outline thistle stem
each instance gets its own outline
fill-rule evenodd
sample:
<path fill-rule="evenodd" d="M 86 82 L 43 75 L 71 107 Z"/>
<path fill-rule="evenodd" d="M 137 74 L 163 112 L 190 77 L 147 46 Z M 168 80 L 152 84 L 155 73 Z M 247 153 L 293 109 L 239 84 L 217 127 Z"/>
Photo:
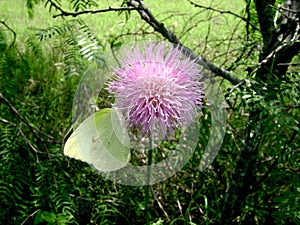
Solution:
<path fill-rule="evenodd" d="M 148 160 L 147 177 L 147 185 L 145 189 L 146 193 L 145 211 L 146 221 L 146 225 L 148 225 L 150 224 L 149 217 L 149 206 L 150 188 L 150 183 L 151 171 L 152 157 L 153 149 L 152 151 L 153 141 L 152 134 L 150 134 L 149 137 L 149 147 L 147 157 L 148 155 Z"/>

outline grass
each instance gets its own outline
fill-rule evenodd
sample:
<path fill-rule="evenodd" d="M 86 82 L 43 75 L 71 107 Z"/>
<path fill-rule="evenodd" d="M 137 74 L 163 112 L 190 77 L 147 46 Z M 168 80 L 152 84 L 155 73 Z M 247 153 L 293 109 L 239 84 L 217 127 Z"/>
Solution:
<path fill-rule="evenodd" d="M 217 65 L 224 68 L 230 68 L 238 57 L 244 45 L 241 33 L 243 29 L 244 22 L 226 13 L 222 14 L 208 10 L 197 8 L 185 0 L 170 1 L 166 4 L 164 0 L 156 0 L 154 1 L 146 0 L 145 3 L 159 21 L 162 21 L 181 41 L 185 45 L 192 49 L 197 53 Z M 95 35 L 102 46 L 107 50 L 114 39 L 116 42 L 129 43 L 138 40 L 149 39 L 162 40 L 162 36 L 156 32 L 147 24 L 141 20 L 137 12 L 130 12 L 130 18 L 126 17 L 125 12 L 120 15 L 115 12 L 100 13 L 102 14 L 83 15 L 78 17 L 84 21 Z M 0 8 L 3 9 L 0 13 L 0 20 L 5 20 L 7 24 L 17 33 L 17 42 L 19 46 L 24 46 L 29 36 L 34 36 L 37 30 L 46 29 L 54 25 L 60 25 L 69 20 L 73 19 L 72 17 L 64 18 L 58 17 L 54 19 L 52 15 L 58 14 L 52 9 L 51 13 L 43 4 L 38 4 L 34 9 L 34 17 L 30 19 L 26 8 L 25 1 L 21 0 L 15 1 L 0 1 Z M 242 12 L 245 4 L 243 0 L 239 0 L 229 3 L 223 0 L 207 0 L 194 2 L 225 11 L 231 11 L 238 14 Z M 98 1 L 99 8 L 108 8 L 109 6 L 120 7 L 121 1 L 119 0 L 108 0 L 104 1 Z M 234 73 L 239 77 L 243 78 L 245 74 L 246 66 L 242 64 L 235 69 Z M 62 0 L 63 4 L 66 10 L 71 11 L 71 7 L 67 0 Z M 52 48 L 54 44 L 48 41 L 44 45 L 47 51 Z"/>
<path fill-rule="evenodd" d="M 152 1 L 146 0 L 145 3 L 159 21 L 161 21 L 182 40 L 182 42 L 196 51 L 206 53 L 206 57 L 210 58 L 211 49 L 215 44 L 205 44 L 208 31 L 212 39 L 216 40 L 226 38 L 240 21 L 229 15 L 222 15 L 209 11 L 196 8 L 185 0 L 170 1 L 166 4 L 164 0 L 158 0 Z M 5 21 L 18 34 L 17 41 L 21 43 L 25 41 L 29 35 L 34 34 L 35 29 L 45 29 L 51 26 L 61 24 L 64 20 L 60 17 L 53 19 L 52 15 L 57 14 L 53 9 L 51 13 L 41 4 L 37 5 L 34 10 L 34 17 L 31 19 L 28 14 L 24 0 L 18 0 L 14 1 L 0 1 L 0 19 Z M 130 17 L 127 21 L 124 13 L 118 16 L 116 12 L 109 12 L 100 14 L 80 16 L 89 26 L 99 39 L 102 44 L 108 45 L 111 36 L 116 36 L 125 33 L 134 33 L 138 30 L 143 31 L 153 32 L 153 29 L 148 26 L 145 22 L 141 20 L 137 12 L 132 12 Z M 224 10 L 229 10 L 237 13 L 241 12 L 244 6 L 244 1 L 240 0 L 232 2 L 229 5 L 227 1 L 221 0 L 214 1 L 207 0 L 199 2 L 204 5 L 218 8 Z M 99 1 L 99 8 L 106 8 L 110 6 L 120 7 L 120 1 L 107 0 L 105 1 Z M 133 41 L 136 37 L 131 36 L 124 40 Z M 158 38 L 157 34 L 146 37 Z M 65 4 L 67 7 L 66 0 L 64 0 Z M 194 27 L 195 21 L 197 25 Z M 70 6 L 65 9 L 70 9 Z"/>
<path fill-rule="evenodd" d="M 199 55 L 203 56 L 215 64 L 225 68 L 229 68 L 241 52 L 243 46 L 243 42 L 241 33 L 244 25 L 242 21 L 229 14 L 222 14 L 208 10 L 197 8 L 185 0 L 170 1 L 166 4 L 164 0 L 156 0 L 154 1 L 146 0 L 145 3 L 159 21 L 162 21 L 181 41 L 184 44 L 195 51 Z M 163 39 L 161 35 L 156 32 L 147 24 L 141 20 L 137 12 L 130 12 L 130 18 L 126 17 L 125 12 L 120 15 L 115 12 L 109 12 L 93 15 L 83 15 L 77 18 L 82 19 L 96 36 L 102 46 L 108 49 L 112 40 L 128 43 L 138 40 L 149 39 L 159 40 Z M 21 45 L 26 42 L 28 36 L 33 35 L 37 30 L 46 29 L 54 25 L 62 24 L 65 21 L 60 17 L 53 19 L 51 15 L 58 14 L 53 9 L 51 13 L 41 4 L 35 7 L 34 12 L 34 17 L 30 20 L 25 4 L 22 0 L 14 1 L 0 1 L 0 7 L 3 9 L 0 14 L 0 19 L 7 18 L 7 24 L 16 31 L 18 44 Z M 228 10 L 238 14 L 242 12 L 245 4 L 243 0 L 239 0 L 229 3 L 223 0 L 194 1 L 203 5 L 226 11 Z M 121 1 L 109 0 L 104 1 L 98 1 L 100 8 L 116 7 L 120 6 Z M 246 67 L 241 64 L 234 72 L 239 78 L 244 76 Z M 71 10 L 66 0 L 63 0 L 66 9 Z M 52 44 L 46 43 L 44 45 L 51 49 Z M 74 18 L 69 17 L 65 20 L 72 20 Z"/>

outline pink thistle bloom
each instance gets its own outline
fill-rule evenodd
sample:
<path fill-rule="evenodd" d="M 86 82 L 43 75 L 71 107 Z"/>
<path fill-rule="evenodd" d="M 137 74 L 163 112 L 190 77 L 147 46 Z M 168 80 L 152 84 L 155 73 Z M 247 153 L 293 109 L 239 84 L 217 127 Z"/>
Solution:
<path fill-rule="evenodd" d="M 202 83 L 199 80 L 201 69 L 194 61 L 183 55 L 179 47 L 171 47 L 162 42 L 156 44 L 150 41 L 143 46 L 138 46 L 138 48 L 128 51 L 126 55 L 121 61 L 121 67 L 114 70 L 115 79 L 110 83 L 109 91 L 114 94 L 116 99 L 115 106 L 123 111 L 131 127 L 140 129 L 143 135 L 153 133 L 154 131 L 158 132 L 164 136 L 168 134 L 173 134 L 174 130 L 181 126 L 190 124 L 197 115 L 199 107 L 202 105 L 203 91 Z"/>

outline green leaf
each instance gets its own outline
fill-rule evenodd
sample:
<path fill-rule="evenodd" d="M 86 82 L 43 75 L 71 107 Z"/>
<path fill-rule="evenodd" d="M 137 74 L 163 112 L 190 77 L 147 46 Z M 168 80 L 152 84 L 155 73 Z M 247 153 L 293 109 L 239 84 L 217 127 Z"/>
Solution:
<path fill-rule="evenodd" d="M 130 140 L 126 129 L 124 117 L 115 109 L 106 108 L 99 111 L 89 117 L 80 124 L 67 141 L 64 148 L 64 154 L 72 158 L 78 159 L 88 163 L 95 167 L 97 170 L 105 172 L 117 170 L 127 165 L 130 159 L 130 150 L 129 148 Z"/>
<path fill-rule="evenodd" d="M 39 211 L 36 215 L 34 221 L 34 225 L 36 225 L 40 223 L 41 222 L 47 222 L 47 224 L 55 224 L 56 220 L 56 215 L 54 213 L 45 211 Z"/>

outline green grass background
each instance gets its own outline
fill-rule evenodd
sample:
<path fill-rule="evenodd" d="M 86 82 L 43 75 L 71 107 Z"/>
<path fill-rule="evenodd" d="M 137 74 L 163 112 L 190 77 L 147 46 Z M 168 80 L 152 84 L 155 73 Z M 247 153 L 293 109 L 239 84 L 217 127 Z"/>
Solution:
<path fill-rule="evenodd" d="M 212 39 L 223 39 L 230 35 L 240 21 L 229 15 L 223 15 L 196 8 L 187 1 L 183 0 L 164 1 L 162 0 L 146 0 L 145 3 L 159 21 L 163 21 L 164 24 L 180 38 L 183 43 L 199 52 L 199 51 L 205 47 L 201 45 L 205 40 L 207 33 L 208 26 L 210 26 L 210 34 Z M 34 17 L 29 19 L 28 11 L 26 7 L 26 1 L 22 0 L 9 1 L 3 0 L 0 3 L 1 12 L 0 13 L 0 19 L 5 21 L 17 34 L 17 40 L 20 45 L 23 42 L 38 29 L 45 29 L 51 26 L 61 24 L 63 19 L 60 17 L 53 19 L 52 15 L 59 14 L 53 10 L 50 12 L 44 7 L 43 2 L 34 7 Z M 107 44 L 110 35 L 117 35 L 123 32 L 135 32 L 136 30 L 143 29 L 149 31 L 154 31 L 145 22 L 141 20 L 137 12 L 133 12 L 127 21 L 124 14 L 118 16 L 118 12 L 106 12 L 97 14 L 80 16 L 97 36 L 104 45 Z M 213 7 L 224 10 L 228 10 L 239 13 L 244 9 L 244 1 L 242 0 L 231 1 L 231 2 L 219 0 L 206 0 L 195 2 L 203 5 Z M 121 1 L 106 0 L 102 1 L 98 1 L 99 8 L 107 8 L 111 6 L 117 7 L 120 6 Z M 66 10 L 72 11 L 70 4 L 64 0 L 63 5 Z M 189 27 L 198 21 L 197 26 L 191 28 Z M 130 37 L 129 41 L 135 38 Z M 191 30 L 187 31 L 188 27 Z M 66 19 L 72 19 L 71 17 Z"/>

